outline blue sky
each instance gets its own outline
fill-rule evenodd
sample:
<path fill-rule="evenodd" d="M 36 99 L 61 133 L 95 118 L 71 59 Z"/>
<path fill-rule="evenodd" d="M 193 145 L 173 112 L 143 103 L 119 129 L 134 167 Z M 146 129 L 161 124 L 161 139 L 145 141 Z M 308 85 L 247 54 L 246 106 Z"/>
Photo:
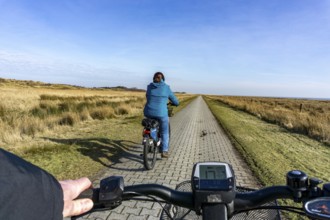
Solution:
<path fill-rule="evenodd" d="M 120 85 L 130 87 L 145 88 L 150 81 L 154 72 L 162 71 L 173 91 L 208 94 L 330 98 L 330 1 L 325 0 L 189 0 L 12 0 L 0 0 L 0 77 L 16 79 L 36 80 L 45 82 L 70 84 L 91 87 L 114 86 Z"/>

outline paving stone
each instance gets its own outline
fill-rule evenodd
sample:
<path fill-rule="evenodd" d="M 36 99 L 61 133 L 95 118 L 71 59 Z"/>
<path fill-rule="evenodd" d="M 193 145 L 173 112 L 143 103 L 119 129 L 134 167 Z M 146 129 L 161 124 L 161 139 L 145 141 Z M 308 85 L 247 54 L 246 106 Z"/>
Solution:
<path fill-rule="evenodd" d="M 103 219 L 108 220 L 119 220 L 128 219 L 129 215 L 130 214 L 121 214 L 114 212 L 112 212 L 107 218 L 103 218 Z"/>
<path fill-rule="evenodd" d="M 134 208 L 128 207 L 124 207 L 123 211 L 121 212 L 124 213 L 130 214 L 139 215 L 142 210 L 141 208 Z"/>
<path fill-rule="evenodd" d="M 159 209 L 151 209 L 143 208 L 140 214 L 142 215 L 146 215 L 150 216 L 149 215 L 157 217 L 158 215 L 159 217 L 160 211 Z"/>
<path fill-rule="evenodd" d="M 130 216 L 126 219 L 131 220 L 147 220 L 148 216 L 139 215 L 141 216 L 134 215 L 130 214 L 132 215 L 128 215 Z"/>

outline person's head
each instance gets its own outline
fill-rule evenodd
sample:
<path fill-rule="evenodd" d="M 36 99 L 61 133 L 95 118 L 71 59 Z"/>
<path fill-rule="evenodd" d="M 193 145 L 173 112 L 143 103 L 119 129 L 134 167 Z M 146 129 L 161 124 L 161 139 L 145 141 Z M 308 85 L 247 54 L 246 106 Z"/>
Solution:
<path fill-rule="evenodd" d="M 156 72 L 153 77 L 153 82 L 157 83 L 161 82 L 161 80 L 165 81 L 165 78 L 163 73 L 161 72 Z"/>

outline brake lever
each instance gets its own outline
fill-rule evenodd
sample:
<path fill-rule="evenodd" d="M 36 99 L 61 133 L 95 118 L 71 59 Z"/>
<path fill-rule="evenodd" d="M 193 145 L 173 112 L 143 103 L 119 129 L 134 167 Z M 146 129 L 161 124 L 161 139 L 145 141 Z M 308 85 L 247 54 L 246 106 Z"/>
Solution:
<path fill-rule="evenodd" d="M 90 189 L 88 189 L 81 193 L 77 198 L 77 199 L 86 198 L 92 199 L 94 205 L 91 211 L 95 211 L 107 209 L 110 210 L 115 208 L 120 205 L 121 205 L 123 192 L 124 190 L 124 180 L 122 176 L 110 176 L 100 181 L 100 188 Z"/>

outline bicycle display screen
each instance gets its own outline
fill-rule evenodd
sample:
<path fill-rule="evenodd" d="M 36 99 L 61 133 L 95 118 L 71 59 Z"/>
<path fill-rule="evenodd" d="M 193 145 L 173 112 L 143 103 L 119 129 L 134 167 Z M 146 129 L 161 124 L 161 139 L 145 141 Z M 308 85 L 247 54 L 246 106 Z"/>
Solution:
<path fill-rule="evenodd" d="M 217 162 L 202 162 L 201 163 L 197 163 L 194 167 L 192 179 L 193 187 L 196 190 L 228 190 L 232 187 L 232 183 L 233 173 L 229 165 L 225 163 Z"/>
<path fill-rule="evenodd" d="M 227 178 L 226 171 L 226 167 L 223 165 L 200 165 L 199 169 L 200 171 L 200 179 L 215 180 L 220 180 L 225 179 Z"/>

